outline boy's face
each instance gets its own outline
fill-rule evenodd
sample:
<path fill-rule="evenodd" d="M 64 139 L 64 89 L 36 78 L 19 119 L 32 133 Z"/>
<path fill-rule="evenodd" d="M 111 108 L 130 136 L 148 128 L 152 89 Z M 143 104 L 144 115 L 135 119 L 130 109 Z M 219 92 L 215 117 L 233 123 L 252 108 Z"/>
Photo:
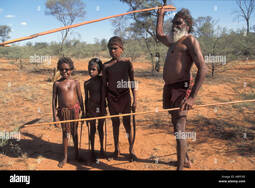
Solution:
<path fill-rule="evenodd" d="M 92 77 L 94 77 L 98 75 L 99 73 L 98 74 L 98 69 L 97 64 L 93 64 L 89 66 L 89 70 L 87 71 L 89 71 L 89 75 Z"/>
<path fill-rule="evenodd" d="M 110 56 L 114 59 L 119 59 L 122 53 L 123 53 L 123 49 L 117 45 L 113 44 L 115 45 L 111 45 L 108 49 L 109 49 Z"/>
<path fill-rule="evenodd" d="M 71 69 L 69 65 L 69 64 L 64 63 L 60 65 L 60 69 L 59 70 L 62 77 L 62 78 L 66 79 L 70 77 L 71 75 L 72 70 Z"/>

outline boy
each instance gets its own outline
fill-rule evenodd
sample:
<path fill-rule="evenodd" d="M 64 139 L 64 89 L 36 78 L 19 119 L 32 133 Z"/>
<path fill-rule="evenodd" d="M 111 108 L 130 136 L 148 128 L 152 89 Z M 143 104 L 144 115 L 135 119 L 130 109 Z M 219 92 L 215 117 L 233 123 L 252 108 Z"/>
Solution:
<path fill-rule="evenodd" d="M 172 22 L 173 24 L 170 36 L 165 35 L 163 29 L 164 12 L 167 11 L 162 7 L 158 12 L 157 29 L 156 31 L 158 40 L 168 47 L 167 55 L 165 61 L 163 72 L 163 77 L 165 84 L 163 91 L 163 107 L 166 108 L 181 107 L 181 110 L 171 112 L 175 135 L 177 133 L 184 133 L 185 129 L 188 110 L 191 109 L 200 88 L 205 78 L 207 71 L 207 67 L 205 64 L 199 43 L 190 33 L 192 30 L 192 17 L 187 9 L 180 10 L 175 16 Z M 177 146 L 177 170 L 181 170 L 185 167 L 190 167 L 190 163 L 187 151 L 186 140 L 184 139 L 178 139 L 176 136 Z M 191 75 L 190 71 L 194 61 L 198 69 L 198 71 L 195 80 L 194 86 L 192 88 Z"/>
<path fill-rule="evenodd" d="M 123 50 L 123 44 L 121 38 L 116 35 L 109 40 L 108 44 L 108 48 L 110 55 L 112 59 L 104 64 L 103 75 L 103 87 L 102 96 L 104 100 L 105 96 L 107 99 L 109 111 L 111 115 L 131 113 L 131 103 L 130 88 L 128 87 L 119 87 L 118 84 L 120 82 L 127 82 L 129 81 L 134 82 L 134 70 L 132 64 L 129 60 L 123 59 L 121 57 Z M 130 116 L 123 116 L 123 124 L 127 134 L 129 145 L 129 157 L 130 161 L 137 159 L 133 152 L 133 145 L 131 135 L 131 127 Z M 111 118 L 112 119 L 114 142 L 115 147 L 114 156 L 117 159 L 120 153 L 119 148 L 119 133 L 120 119 L 117 117 Z M 133 86 L 131 89 L 132 90 L 133 98 L 132 110 L 135 111 L 136 105 L 136 100 L 135 89 Z"/>
<path fill-rule="evenodd" d="M 53 115 L 53 122 L 60 120 L 61 121 L 66 120 L 79 119 L 80 110 L 82 113 L 82 117 L 85 117 L 84 112 L 83 101 L 79 81 L 71 79 L 71 74 L 74 68 L 73 62 L 70 58 L 66 57 L 61 57 L 58 61 L 57 65 L 57 69 L 60 71 L 61 77 L 60 79 L 54 82 L 53 87 L 52 107 Z M 77 161 L 79 157 L 78 144 L 78 133 L 77 135 L 78 122 L 74 122 L 70 123 L 61 123 L 63 139 L 64 153 L 64 159 L 57 164 L 61 169 L 67 161 L 68 141 L 68 135 L 71 132 L 73 140 L 75 152 L 75 158 Z M 58 104 L 58 109 L 57 107 Z"/>
<path fill-rule="evenodd" d="M 103 66 L 101 60 L 97 58 L 94 58 L 89 61 L 88 68 L 89 74 L 91 78 L 88 80 L 84 82 L 85 99 L 85 103 L 86 117 L 90 118 L 91 117 L 95 117 L 104 116 L 105 114 L 101 113 L 106 111 L 105 109 L 101 112 L 101 102 L 102 96 L 101 98 L 102 90 L 102 76 L 100 76 Z M 90 126 L 90 133 L 89 138 L 91 142 L 92 160 L 96 162 L 96 156 L 94 150 L 94 142 L 96 130 L 96 120 L 92 120 L 89 122 Z M 98 122 L 98 130 L 100 141 L 100 152 L 101 156 L 105 156 L 103 145 L 104 136 L 103 127 L 105 120 L 106 119 L 99 119 Z"/>

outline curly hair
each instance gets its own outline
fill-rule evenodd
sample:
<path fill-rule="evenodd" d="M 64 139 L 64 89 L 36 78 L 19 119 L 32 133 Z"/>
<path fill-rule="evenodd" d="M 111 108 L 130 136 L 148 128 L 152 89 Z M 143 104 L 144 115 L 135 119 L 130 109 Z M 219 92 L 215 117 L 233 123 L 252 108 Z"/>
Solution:
<path fill-rule="evenodd" d="M 65 63 L 69 65 L 71 70 L 75 69 L 74 68 L 74 64 L 72 60 L 70 59 L 72 58 L 66 57 L 63 57 L 59 58 L 59 59 L 57 63 L 57 69 L 60 70 L 61 66 L 61 65 Z"/>
<path fill-rule="evenodd" d="M 95 64 L 97 65 L 98 70 L 98 74 L 100 74 L 101 70 L 102 72 L 103 66 L 102 61 L 98 58 L 93 58 L 89 61 L 88 66 L 88 70 L 90 67 L 91 66 Z"/>
<path fill-rule="evenodd" d="M 188 33 L 194 32 L 193 31 L 193 19 L 191 15 L 189 10 L 184 8 L 183 8 L 174 16 L 177 17 L 181 17 L 183 20 L 184 18 L 184 20 L 189 27 Z"/>

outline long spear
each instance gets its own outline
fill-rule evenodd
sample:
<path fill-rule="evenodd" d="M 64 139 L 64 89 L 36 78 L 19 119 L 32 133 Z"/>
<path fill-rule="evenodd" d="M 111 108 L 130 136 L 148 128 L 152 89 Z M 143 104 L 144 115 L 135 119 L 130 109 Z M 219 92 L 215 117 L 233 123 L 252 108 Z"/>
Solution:
<path fill-rule="evenodd" d="M 177 108 L 161 109 L 159 110 L 157 109 L 153 111 L 139 112 L 135 112 L 125 114 L 111 115 L 96 117 L 81 119 L 68 120 L 53 122 L 48 122 L 33 124 L 27 124 L 22 126 L 23 129 L 23 127 L 32 126 L 49 125 L 53 125 L 55 124 L 73 122 L 86 121 L 100 119 L 118 117 L 120 117 L 134 115 L 139 115 L 153 113 L 166 112 L 180 110 L 180 107 L 175 107 Z M 223 106 L 232 104 L 245 103 L 251 102 L 255 102 L 255 98 L 250 100 L 233 101 L 218 103 L 207 104 L 199 105 L 193 105 L 192 109 L 190 110 L 204 107 L 220 106 Z"/>
<path fill-rule="evenodd" d="M 0 46 L 5 46 L 8 44 L 17 42 L 31 39 L 36 38 L 36 37 L 45 35 L 57 32 L 68 29 L 77 27 L 88 24 L 97 22 L 108 19 L 122 16 L 134 13 L 145 12 L 145 11 L 149 11 L 161 8 L 165 7 L 164 8 L 169 11 L 173 11 L 177 9 L 174 6 L 170 5 L 166 5 L 164 6 L 156 7 L 144 9 L 132 11 L 116 15 L 108 16 L 109 17 L 104 17 L 102 18 L 89 21 L 87 21 L 76 24 L 71 25 L 58 28 L 35 34 L 28 36 L 15 39 L 0 43 Z"/>

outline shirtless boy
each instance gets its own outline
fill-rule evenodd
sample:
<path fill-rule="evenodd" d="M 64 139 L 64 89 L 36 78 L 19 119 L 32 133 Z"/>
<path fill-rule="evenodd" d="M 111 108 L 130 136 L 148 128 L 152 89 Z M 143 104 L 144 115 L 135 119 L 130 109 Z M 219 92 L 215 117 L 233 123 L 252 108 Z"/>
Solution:
<path fill-rule="evenodd" d="M 58 61 L 57 65 L 57 69 L 60 71 L 61 77 L 60 79 L 54 82 L 53 87 L 52 107 L 53 115 L 53 121 L 55 122 L 59 120 L 61 121 L 66 120 L 79 119 L 80 110 L 82 113 L 82 117 L 84 117 L 84 109 L 82 96 L 79 81 L 71 79 L 71 74 L 74 68 L 73 62 L 70 58 L 66 57 L 61 57 Z M 73 140 L 75 152 L 75 158 L 77 161 L 79 157 L 78 144 L 78 136 L 77 132 L 78 122 L 71 123 L 61 123 L 63 140 L 64 152 L 64 159 L 57 164 L 61 169 L 67 161 L 68 157 L 67 158 L 68 146 L 68 135 L 71 131 L 71 133 Z"/>
<path fill-rule="evenodd" d="M 85 103 L 86 117 L 97 117 L 106 115 L 107 114 L 102 113 L 106 111 L 105 109 L 101 112 L 102 106 L 101 108 L 102 90 L 102 76 L 100 76 L 103 66 L 101 60 L 97 58 L 94 58 L 89 61 L 88 68 L 89 74 L 91 78 L 88 80 L 84 82 L 85 98 Z M 96 130 L 96 120 L 93 120 L 89 122 L 90 126 L 90 133 L 89 137 L 91 145 L 92 159 L 94 161 L 96 160 L 96 156 L 94 150 L 94 142 Z M 99 119 L 98 122 L 98 130 L 100 142 L 100 154 L 101 156 L 105 156 L 103 145 L 104 136 L 103 127 L 105 120 L 106 119 Z"/>
<path fill-rule="evenodd" d="M 132 64 L 129 60 L 124 59 L 120 58 L 124 50 L 122 41 L 120 37 L 114 36 L 109 40 L 108 44 L 108 48 L 110 55 L 112 59 L 104 64 L 103 75 L 103 98 L 107 98 L 108 105 L 109 111 L 111 115 L 131 113 L 131 108 L 135 112 L 136 105 L 136 101 L 135 88 L 133 87 L 131 88 L 133 96 L 133 102 L 131 107 L 130 87 L 118 87 L 118 82 L 126 82 L 130 81 L 134 82 L 134 70 Z M 131 127 L 130 116 L 123 116 L 123 124 L 125 128 L 127 134 L 129 145 L 129 156 L 130 161 L 136 160 L 136 158 L 133 152 L 133 146 L 131 132 Z M 119 133 L 120 119 L 117 117 L 113 118 L 112 117 L 113 132 L 115 149 L 114 154 L 115 159 L 120 155 L 119 144 Z"/>
<path fill-rule="evenodd" d="M 165 83 L 163 91 L 163 108 L 167 108 L 180 107 L 180 110 L 171 112 L 172 120 L 174 127 L 174 132 L 185 132 L 186 121 L 188 110 L 191 109 L 200 88 L 205 78 L 207 71 L 207 67 L 205 64 L 199 43 L 190 33 L 192 30 L 192 18 L 189 12 L 189 10 L 185 9 L 180 10 L 175 16 L 172 22 L 172 29 L 169 36 L 165 35 L 163 28 L 164 16 L 165 8 L 158 9 L 158 17 L 156 31 L 158 40 L 168 47 L 168 50 L 163 71 L 163 79 Z M 184 139 L 177 139 L 176 136 L 177 146 L 177 170 L 181 170 L 185 167 L 190 167 L 190 163 L 187 151 L 186 140 Z M 198 69 L 193 87 L 191 85 L 191 73 L 190 73 L 193 61 Z"/>

